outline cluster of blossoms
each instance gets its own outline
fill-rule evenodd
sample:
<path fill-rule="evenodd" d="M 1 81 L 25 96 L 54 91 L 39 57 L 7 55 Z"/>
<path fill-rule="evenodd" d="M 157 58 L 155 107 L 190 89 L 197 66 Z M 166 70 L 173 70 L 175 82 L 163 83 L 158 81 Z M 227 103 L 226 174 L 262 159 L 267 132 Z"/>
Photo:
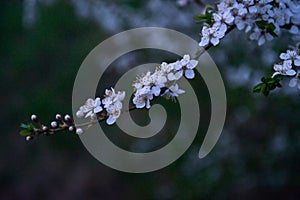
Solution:
<path fill-rule="evenodd" d="M 273 79 L 276 75 L 289 76 L 295 77 L 291 79 L 289 85 L 290 87 L 294 87 L 297 86 L 299 90 L 300 88 L 300 81 L 299 77 L 300 73 L 300 69 L 296 69 L 300 67 L 300 59 L 299 50 L 287 50 L 287 52 L 286 53 L 282 53 L 280 54 L 280 58 L 282 61 L 282 62 L 275 64 L 274 67 L 275 72 L 272 76 Z"/>
<path fill-rule="evenodd" d="M 238 30 L 245 30 L 246 33 L 250 32 L 250 39 L 257 40 L 259 46 L 263 45 L 267 41 L 271 40 L 281 32 L 281 28 L 287 28 L 291 34 L 299 34 L 300 20 L 300 2 L 291 0 L 245 0 L 241 1 L 233 0 L 222 0 L 217 6 L 217 11 L 211 11 L 206 14 L 211 15 L 211 23 L 203 26 L 201 42 L 199 44 L 202 48 L 210 43 L 216 46 L 221 38 L 223 38 L 229 26 L 235 25 Z"/>
<path fill-rule="evenodd" d="M 101 102 L 100 96 L 94 99 L 90 99 L 92 98 L 87 99 L 84 105 L 80 107 L 76 114 L 77 118 L 86 118 L 90 117 L 92 119 L 96 120 L 100 116 L 101 118 L 106 117 L 107 117 L 106 122 L 108 125 L 112 125 L 119 117 L 121 113 L 123 106 L 123 101 L 125 97 L 125 92 L 123 91 L 118 91 L 117 94 L 113 88 L 109 89 L 107 89 L 106 88 L 104 97 Z"/>
<path fill-rule="evenodd" d="M 188 79 L 193 79 L 195 75 L 193 69 L 198 65 L 198 61 L 191 59 L 189 55 L 185 55 L 181 60 L 172 63 L 168 63 L 164 62 L 156 69 L 154 73 L 149 72 L 137 78 L 136 82 L 133 84 L 135 93 L 134 94 L 133 102 L 136 108 L 142 108 L 146 107 L 148 109 L 151 107 L 150 102 L 155 96 L 164 96 L 168 98 L 172 98 L 176 97 L 184 92 L 184 90 L 180 89 L 176 81 L 180 79 L 180 78 L 184 76 Z"/>

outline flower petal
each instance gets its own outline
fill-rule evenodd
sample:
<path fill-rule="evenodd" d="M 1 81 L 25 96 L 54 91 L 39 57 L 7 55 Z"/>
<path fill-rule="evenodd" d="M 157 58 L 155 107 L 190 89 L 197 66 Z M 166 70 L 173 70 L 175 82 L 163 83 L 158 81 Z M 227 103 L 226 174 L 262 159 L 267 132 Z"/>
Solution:
<path fill-rule="evenodd" d="M 98 113 L 102 111 L 104 109 L 100 106 L 98 106 L 94 108 L 94 113 Z"/>
<path fill-rule="evenodd" d="M 111 124 L 115 123 L 116 119 L 117 118 L 115 118 L 111 115 L 107 118 L 106 123 L 109 125 L 113 125 Z"/>
<path fill-rule="evenodd" d="M 290 88 L 291 87 L 295 87 L 297 84 L 298 80 L 297 79 L 299 78 L 292 78 L 289 83 Z"/>
<path fill-rule="evenodd" d="M 185 71 L 185 77 L 188 79 L 193 79 L 195 76 L 195 74 L 193 70 L 189 69 L 188 69 L 186 70 Z"/>

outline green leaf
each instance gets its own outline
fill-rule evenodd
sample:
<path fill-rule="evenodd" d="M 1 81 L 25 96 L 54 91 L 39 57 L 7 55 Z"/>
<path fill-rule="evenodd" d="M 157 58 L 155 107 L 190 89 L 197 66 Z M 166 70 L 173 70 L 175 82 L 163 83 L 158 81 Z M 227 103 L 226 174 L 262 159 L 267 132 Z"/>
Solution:
<path fill-rule="evenodd" d="M 23 123 L 21 123 L 20 127 L 25 129 L 29 129 L 30 127 L 31 126 Z"/>
<path fill-rule="evenodd" d="M 276 27 L 271 21 L 270 23 L 266 21 L 264 21 L 260 20 L 262 21 L 257 21 L 256 23 L 257 27 L 263 30 L 267 30 L 265 31 L 270 34 L 274 37 L 278 37 L 278 35 L 274 32 L 276 28 Z"/>
<path fill-rule="evenodd" d="M 33 132 L 32 131 L 28 129 L 25 129 L 21 131 L 18 133 L 22 136 L 28 136 L 33 134 Z"/>
<path fill-rule="evenodd" d="M 266 27 L 266 22 L 264 21 L 257 21 L 256 24 L 258 27 L 258 28 L 263 29 L 267 28 Z"/>
<path fill-rule="evenodd" d="M 284 78 L 280 75 L 278 75 L 272 78 L 268 77 L 262 77 L 261 80 L 262 82 L 257 85 L 253 88 L 253 92 L 256 93 L 260 93 L 264 95 L 264 96 L 268 96 L 270 92 L 271 91 L 278 87 L 281 87 L 280 81 Z"/>
<path fill-rule="evenodd" d="M 254 93 L 261 93 L 262 87 L 264 84 L 265 83 L 260 83 L 254 87 L 253 90 Z"/>
<path fill-rule="evenodd" d="M 213 8 L 209 7 L 208 7 L 205 12 L 205 14 L 201 14 L 196 16 L 194 16 L 194 19 L 198 21 L 198 23 L 206 23 L 210 25 L 212 25 L 214 23 L 212 14 L 213 12 Z"/>

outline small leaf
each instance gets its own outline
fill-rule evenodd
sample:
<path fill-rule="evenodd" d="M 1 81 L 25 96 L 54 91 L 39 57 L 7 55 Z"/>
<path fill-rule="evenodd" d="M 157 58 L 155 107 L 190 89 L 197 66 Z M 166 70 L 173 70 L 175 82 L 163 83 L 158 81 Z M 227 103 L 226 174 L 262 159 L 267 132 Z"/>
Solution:
<path fill-rule="evenodd" d="M 23 123 L 21 123 L 20 127 L 25 129 L 29 129 L 30 127 L 31 126 Z"/>
<path fill-rule="evenodd" d="M 31 130 L 25 129 L 21 131 L 18 133 L 22 136 L 27 136 L 32 135 L 33 132 Z"/>
<path fill-rule="evenodd" d="M 263 86 L 264 84 L 265 83 L 260 83 L 254 87 L 253 90 L 254 93 L 261 93 L 262 84 Z"/>
<path fill-rule="evenodd" d="M 264 21 L 257 21 L 256 24 L 258 27 L 258 28 L 263 29 L 267 28 L 266 27 L 266 22 Z"/>

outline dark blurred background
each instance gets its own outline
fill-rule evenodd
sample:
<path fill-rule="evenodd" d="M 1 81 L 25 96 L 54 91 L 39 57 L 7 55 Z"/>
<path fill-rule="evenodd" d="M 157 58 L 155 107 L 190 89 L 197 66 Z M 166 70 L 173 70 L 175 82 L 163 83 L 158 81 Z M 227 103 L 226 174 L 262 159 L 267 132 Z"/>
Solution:
<path fill-rule="evenodd" d="M 209 111 L 204 109 L 202 125 L 193 144 L 183 156 L 171 165 L 158 171 L 144 174 L 130 174 L 116 171 L 105 166 L 92 157 L 82 144 L 79 138 L 68 132 L 49 137 L 41 137 L 36 140 L 28 142 L 18 135 L 20 122 L 29 122 L 31 114 L 36 113 L 43 122 L 50 122 L 58 111 L 63 114 L 71 112 L 72 89 L 76 74 L 83 60 L 94 47 L 107 38 L 121 31 L 144 26 L 156 26 L 170 28 L 180 31 L 199 41 L 201 28 L 192 18 L 204 8 L 193 1 L 153 0 L 149 1 L 131 0 L 117 1 L 75 0 L 71 1 L 53 0 L 35 0 L 15 1 L 5 0 L 0 2 L 0 24 L 1 34 L 0 59 L 1 101 L 0 180 L 0 199 L 300 199 L 300 171 L 299 157 L 300 147 L 300 112 L 299 91 L 294 88 L 290 89 L 285 81 L 283 85 L 284 89 L 277 90 L 267 98 L 251 93 L 252 88 L 262 76 L 272 74 L 272 64 L 279 61 L 278 54 L 287 48 L 287 44 L 295 44 L 295 39 L 284 33 L 272 42 L 260 48 L 243 33 L 236 30 L 229 34 L 218 47 L 212 48 L 208 51 L 217 64 L 225 81 L 228 101 L 228 112 L 224 130 L 217 144 L 211 153 L 201 160 L 196 157 L 205 133 Z M 114 63 L 112 74 L 141 62 L 141 54 L 134 53 Z M 163 55 L 150 50 L 147 54 L 147 63 L 153 59 L 157 62 L 164 61 Z M 205 87 L 199 87 L 201 103 L 203 107 L 210 104 Z"/>

